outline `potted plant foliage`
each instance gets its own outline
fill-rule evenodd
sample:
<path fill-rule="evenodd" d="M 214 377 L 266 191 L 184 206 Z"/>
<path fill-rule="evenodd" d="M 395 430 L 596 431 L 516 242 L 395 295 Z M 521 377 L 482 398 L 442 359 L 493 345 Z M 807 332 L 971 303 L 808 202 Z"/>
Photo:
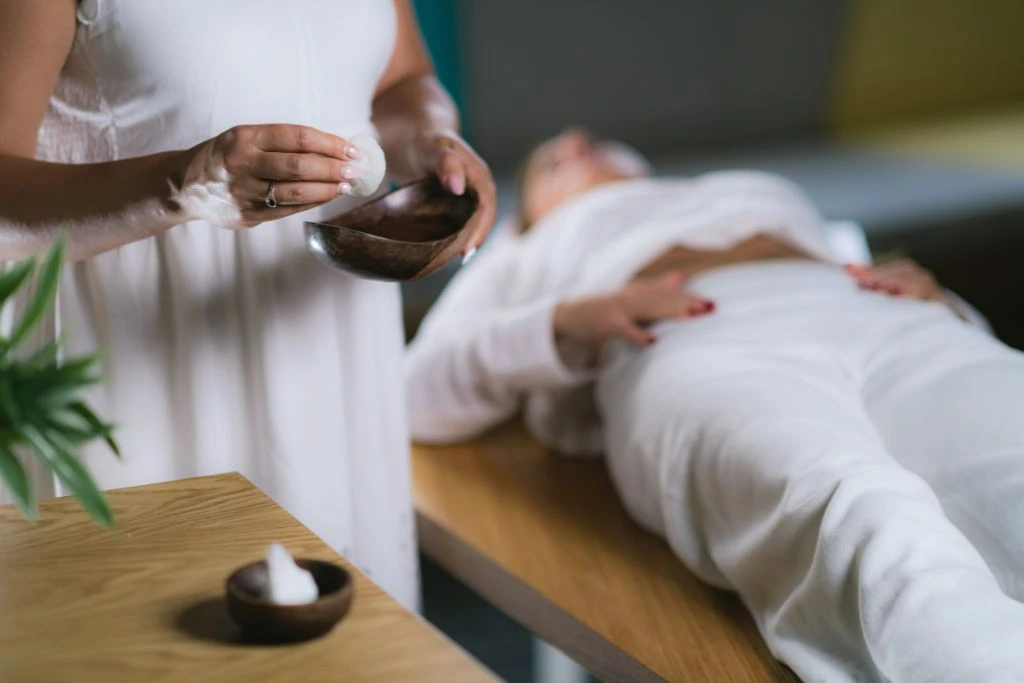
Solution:
<path fill-rule="evenodd" d="M 0 480 L 10 492 L 16 504 L 28 518 L 34 519 L 37 513 L 35 496 L 24 465 L 30 457 L 35 459 L 62 484 L 97 522 L 112 528 L 114 521 L 107 499 L 77 455 L 79 447 L 96 439 L 104 439 L 115 454 L 120 455 L 109 424 L 98 418 L 82 397 L 84 389 L 100 382 L 96 370 L 99 354 L 67 359 L 61 358 L 62 339 L 57 338 L 35 349 L 27 348 L 33 332 L 52 308 L 56 295 L 64 256 L 65 240 L 60 238 L 38 268 L 35 257 L 12 264 L 0 276 L 0 309 L 9 305 L 13 296 L 34 280 L 35 288 L 19 318 L 15 321 L 8 336 L 0 336 Z"/>

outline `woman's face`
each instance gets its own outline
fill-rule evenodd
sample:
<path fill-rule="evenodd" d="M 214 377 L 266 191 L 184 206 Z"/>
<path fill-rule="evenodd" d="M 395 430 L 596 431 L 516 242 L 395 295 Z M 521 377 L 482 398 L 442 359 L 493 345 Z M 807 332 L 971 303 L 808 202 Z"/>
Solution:
<path fill-rule="evenodd" d="M 533 223 L 564 201 L 604 183 L 648 175 L 647 162 L 638 153 L 619 143 L 597 140 L 581 130 L 570 129 L 539 146 L 528 159 L 522 179 L 522 210 L 527 223 Z"/>

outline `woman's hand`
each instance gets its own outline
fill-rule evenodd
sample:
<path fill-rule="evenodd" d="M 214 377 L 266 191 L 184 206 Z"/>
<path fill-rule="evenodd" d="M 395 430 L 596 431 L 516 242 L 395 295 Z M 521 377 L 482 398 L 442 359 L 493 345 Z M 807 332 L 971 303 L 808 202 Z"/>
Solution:
<path fill-rule="evenodd" d="M 847 266 L 846 271 L 855 278 L 857 283 L 862 289 L 879 292 L 895 297 L 949 303 L 946 293 L 931 273 L 913 261 L 906 259 L 902 259 L 873 267 Z"/>
<path fill-rule="evenodd" d="M 351 192 L 350 180 L 358 177 L 359 171 L 351 162 L 362 157 L 362 151 L 343 138 L 306 126 L 283 124 L 237 126 L 183 153 L 184 167 L 181 189 L 175 198 L 188 212 L 227 228 L 244 228 L 304 211 Z M 273 182 L 273 201 L 268 201 Z"/>
<path fill-rule="evenodd" d="M 410 161 L 411 171 L 418 177 L 437 176 L 445 187 L 455 195 L 462 195 L 469 189 L 475 191 L 479 199 L 479 206 L 467 227 L 472 236 L 462 253 L 467 254 L 480 246 L 486 238 L 496 219 L 496 192 L 495 183 L 486 162 L 458 135 L 452 132 L 435 132 L 419 136 Z"/>
<path fill-rule="evenodd" d="M 606 342 L 617 337 L 638 346 L 649 346 L 657 340 L 646 327 L 661 320 L 698 317 L 712 313 L 715 308 L 715 303 L 682 289 L 685 277 L 682 273 L 673 272 L 650 280 L 638 280 L 611 294 L 566 301 L 556 307 L 553 318 L 555 337 L 560 352 L 567 363 L 574 364 L 575 358 L 583 354 L 591 364 L 598 358 Z"/>

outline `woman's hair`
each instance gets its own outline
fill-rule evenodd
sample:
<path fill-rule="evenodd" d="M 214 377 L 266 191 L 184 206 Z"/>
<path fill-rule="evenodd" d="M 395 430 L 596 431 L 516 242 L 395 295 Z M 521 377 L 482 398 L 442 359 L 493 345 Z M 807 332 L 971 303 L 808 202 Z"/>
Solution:
<path fill-rule="evenodd" d="M 514 217 L 514 222 L 518 234 L 524 234 L 532 227 L 532 223 L 527 216 L 525 206 L 526 176 L 532 157 L 548 140 L 542 140 L 531 145 L 527 153 L 519 164 L 516 174 L 516 201 Z M 650 175 L 653 171 L 653 167 L 647 158 L 633 147 L 619 141 L 605 141 L 605 144 L 612 146 L 621 155 L 625 155 L 626 165 L 632 164 L 630 172 L 639 175 Z"/>

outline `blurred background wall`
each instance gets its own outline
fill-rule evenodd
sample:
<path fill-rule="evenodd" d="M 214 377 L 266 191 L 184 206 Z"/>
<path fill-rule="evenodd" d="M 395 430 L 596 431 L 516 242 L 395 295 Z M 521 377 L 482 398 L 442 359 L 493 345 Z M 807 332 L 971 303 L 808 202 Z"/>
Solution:
<path fill-rule="evenodd" d="M 845 10 L 843 2 L 812 0 L 774 0 L 770 2 L 686 0 L 643 0 L 632 2 L 609 0 L 518 0 L 514 2 L 466 2 L 466 109 L 474 123 L 474 135 L 482 153 L 500 168 L 517 161 L 524 148 L 569 122 L 579 122 L 599 132 L 626 138 L 647 152 L 667 153 L 805 133 L 819 127 L 824 117 L 837 40 Z"/>
<path fill-rule="evenodd" d="M 661 173 L 686 174 L 727 167 L 757 168 L 782 173 L 802 185 L 830 218 L 856 220 L 864 226 L 877 255 L 906 254 L 919 259 L 990 314 L 1003 339 L 1024 348 L 1024 318 L 1016 314 L 1012 293 L 1024 293 L 1024 273 L 1016 267 L 1016 255 L 1024 253 L 1024 42 L 1017 35 L 1024 24 L 1024 1 L 1011 0 L 518 0 L 509 3 L 470 0 L 419 0 L 415 3 L 440 75 L 462 108 L 468 137 L 491 165 L 500 184 L 502 209 L 509 209 L 516 164 L 529 146 L 571 123 L 632 142 L 650 156 Z M 411 333 L 451 270 L 406 288 L 407 322 Z"/>

